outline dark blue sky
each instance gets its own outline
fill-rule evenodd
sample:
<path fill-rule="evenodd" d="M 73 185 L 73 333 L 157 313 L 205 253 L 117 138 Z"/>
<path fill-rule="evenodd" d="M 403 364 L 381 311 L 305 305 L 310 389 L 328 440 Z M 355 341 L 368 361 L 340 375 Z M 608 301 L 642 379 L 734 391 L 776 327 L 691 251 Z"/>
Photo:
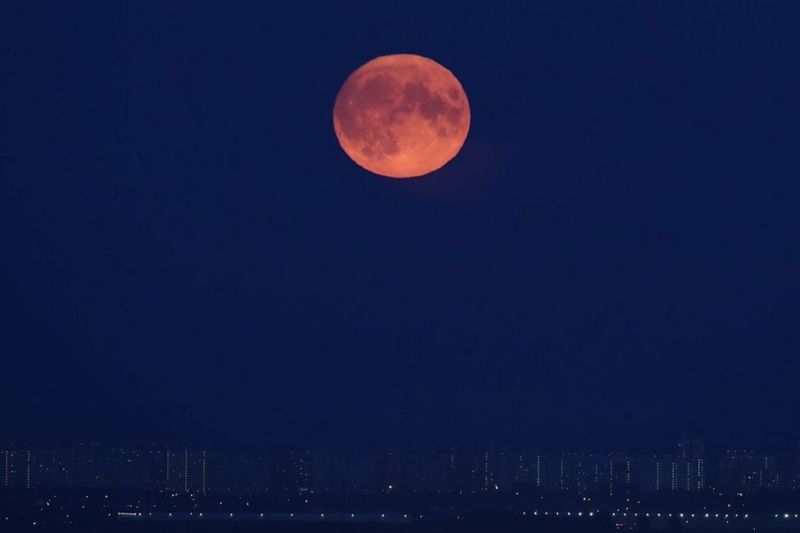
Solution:
<path fill-rule="evenodd" d="M 800 307 L 799 182 L 800 8 L 792 2 L 556 2 L 477 5 L 433 3 L 230 5 L 214 2 L 3 6 L 0 36 L 0 275 L 1 439 L 201 440 L 296 444 L 479 444 L 634 450 L 666 448 L 684 430 L 715 443 L 789 448 L 800 436 L 797 402 Z M 350 161 L 338 146 L 330 120 L 335 95 L 348 73 L 375 56 L 402 51 L 432 57 L 460 78 L 472 106 L 472 128 L 461 154 L 443 169 L 420 180 L 391 180 L 368 174 Z"/>

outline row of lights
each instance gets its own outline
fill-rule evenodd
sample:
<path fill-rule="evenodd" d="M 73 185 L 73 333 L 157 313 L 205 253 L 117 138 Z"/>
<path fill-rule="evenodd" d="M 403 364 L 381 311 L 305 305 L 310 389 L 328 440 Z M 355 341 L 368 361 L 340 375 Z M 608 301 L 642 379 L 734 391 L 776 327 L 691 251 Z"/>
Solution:
<path fill-rule="evenodd" d="M 143 513 L 139 512 L 119 512 L 116 514 L 120 517 L 141 517 Z M 349 518 L 356 518 L 357 514 L 351 513 Z M 296 514 L 291 513 L 287 516 L 290 518 L 294 518 Z M 406 514 L 403 514 L 403 519 L 408 519 L 410 515 Z M 259 518 L 264 518 L 265 514 L 260 512 Z M 232 518 L 235 516 L 235 513 L 229 513 L 229 517 Z M 325 518 L 325 513 L 320 513 L 320 518 Z M 386 515 L 381 513 L 380 518 L 385 519 Z M 173 518 L 173 513 L 169 511 L 168 516 Z M 202 518 L 204 514 L 201 512 L 197 515 Z M 419 518 L 421 519 L 425 516 L 420 513 Z M 190 516 L 194 516 L 194 513 L 189 513 Z M 152 512 L 147 514 L 152 517 Z"/>
<path fill-rule="evenodd" d="M 651 517 L 651 513 L 631 513 L 635 517 L 643 516 L 646 517 Z M 716 513 L 712 516 L 715 518 L 730 518 L 730 514 L 719 515 L 721 514 Z M 627 517 L 629 513 L 612 513 L 612 517 L 620 516 Z M 686 518 L 686 513 L 679 513 L 675 515 L 681 518 Z M 703 518 L 710 518 L 712 517 L 710 513 L 705 513 Z M 669 517 L 673 517 L 673 513 L 665 513 L 664 516 Z M 662 517 L 662 513 L 656 513 L 652 516 Z M 691 518 L 696 518 L 696 514 L 693 513 L 688 516 Z M 749 514 L 744 514 L 742 518 L 749 518 Z M 739 513 L 732 516 L 735 518 L 739 518 Z"/>
<path fill-rule="evenodd" d="M 584 516 L 593 517 L 596 512 L 590 511 L 585 513 L 581 511 L 577 512 L 567 512 L 565 513 L 557 511 L 552 513 L 548 511 L 541 513 L 537 510 L 532 513 L 533 516 L 545 515 L 566 516 L 570 517 L 574 515 L 580 517 Z M 779 513 L 774 515 L 775 518 L 794 519 L 800 518 L 800 514 L 796 514 L 787 513 L 781 514 Z M 118 516 L 123 517 L 142 517 L 142 512 L 117 512 Z M 715 513 L 712 518 L 722 518 L 727 519 L 731 518 L 731 514 L 723 514 Z M 623 517 L 628 517 L 629 513 L 617 513 L 615 512 L 610 515 L 615 518 L 619 515 Z M 686 518 L 686 513 L 679 513 L 675 516 L 682 518 Z M 707 519 L 712 517 L 711 513 L 706 513 L 702 516 Z M 647 517 L 651 517 L 651 513 L 642 513 L 641 516 Z M 633 517 L 639 517 L 641 513 L 631 513 Z M 654 517 L 662 517 L 662 513 L 654 513 Z M 673 517 L 673 513 L 665 513 L 664 516 L 669 517 Z M 688 517 L 696 519 L 696 514 L 692 513 Z M 750 514 L 743 514 L 742 517 L 748 519 Z M 739 518 L 740 514 L 734 514 L 732 518 Z M 294 518 L 294 513 L 290 513 L 288 518 Z M 404 514 L 402 518 L 407 519 L 409 514 Z M 325 514 L 321 513 L 319 518 L 324 518 Z M 234 517 L 234 513 L 230 513 L 228 517 Z M 265 517 L 264 513 L 260 513 L 261 518 Z M 523 516 L 527 516 L 527 512 L 522 512 Z M 350 517 L 355 518 L 356 514 L 351 514 Z M 385 518 L 385 514 L 380 514 L 381 518 Z M 421 513 L 418 518 L 424 518 Z M 203 517 L 202 511 L 198 516 Z M 174 513 L 167 514 L 172 517 Z M 152 512 L 147 514 L 152 517 Z M 195 513 L 189 513 L 191 517 Z"/>
<path fill-rule="evenodd" d="M 542 515 L 545 516 L 576 516 L 581 517 L 585 515 L 592 517 L 596 514 L 593 512 L 583 513 L 585 512 L 544 512 L 534 511 L 531 515 L 536 516 Z M 732 515 L 715 513 L 716 514 L 705 513 L 702 517 L 707 519 L 712 518 L 721 518 L 725 519 L 736 518 L 740 518 L 739 514 Z M 686 513 L 678 513 L 674 515 L 673 513 L 654 513 L 652 516 L 660 518 L 663 516 L 670 518 L 674 516 L 681 518 L 687 518 Z M 775 514 L 774 518 L 795 519 L 800 519 L 800 514 L 783 513 L 785 514 Z M 633 517 L 645 516 L 649 518 L 652 513 L 631 513 Z M 610 514 L 613 517 L 628 517 L 629 513 L 615 513 Z M 745 519 L 750 519 L 750 514 L 744 514 L 740 516 Z M 690 518 L 697 518 L 696 514 L 693 513 L 687 516 Z M 528 512 L 523 512 L 522 515 L 527 516 Z"/>
<path fill-rule="evenodd" d="M 594 517 L 595 513 L 594 510 L 586 513 L 582 512 L 578 512 L 574 513 L 570 512 L 563 513 L 557 512 L 552 513 L 548 512 L 540 513 L 544 516 L 549 516 L 551 513 L 555 516 L 561 516 L 561 515 L 570 517 L 574 514 L 579 517 L 586 515 L 589 517 Z M 534 516 L 538 516 L 540 515 L 539 511 L 535 511 L 531 514 Z M 523 516 L 527 516 L 527 512 L 522 512 Z"/>

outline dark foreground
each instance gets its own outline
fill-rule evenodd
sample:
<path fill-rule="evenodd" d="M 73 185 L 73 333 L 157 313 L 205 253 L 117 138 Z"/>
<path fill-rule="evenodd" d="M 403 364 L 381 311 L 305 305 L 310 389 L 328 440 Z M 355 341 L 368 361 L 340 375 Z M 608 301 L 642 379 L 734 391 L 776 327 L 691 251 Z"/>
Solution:
<path fill-rule="evenodd" d="M 202 522 L 183 521 L 179 522 L 153 521 L 132 522 L 118 521 L 64 525 L 16 525 L 10 529 L 0 526 L 2 532 L 51 532 L 156 533 L 248 533 L 253 532 L 288 533 L 464 533 L 527 533 L 538 532 L 607 533 L 619 531 L 686 531 L 714 533 L 724 531 L 745 531 L 741 528 L 720 526 L 708 528 L 691 527 L 677 522 L 656 527 L 646 524 L 623 525 L 608 521 L 525 520 L 491 517 L 466 520 L 405 524 L 353 523 L 338 522 L 334 523 L 270 523 L 211 521 Z M 764 528 L 752 527 L 746 531 L 785 533 L 800 530 L 792 527 Z"/>
<path fill-rule="evenodd" d="M 364 533 L 487 533 L 548 532 L 611 532 L 616 530 L 612 524 L 568 524 L 552 522 L 539 522 L 535 523 L 509 520 L 478 520 L 472 521 L 427 523 L 423 524 L 387 524 L 365 523 L 360 524 L 338 523 L 321 524 L 255 523 L 234 523 L 218 522 L 196 523 L 191 522 L 175 523 L 160 522 L 76 524 L 67 526 L 39 525 L 27 525 L 20 529 L 15 528 L 8 531 L 65 532 L 143 533 L 247 533 L 254 532 L 289 533 L 337 533 L 341 532 Z M 0 531 L 7 531 L 0 526 Z"/>

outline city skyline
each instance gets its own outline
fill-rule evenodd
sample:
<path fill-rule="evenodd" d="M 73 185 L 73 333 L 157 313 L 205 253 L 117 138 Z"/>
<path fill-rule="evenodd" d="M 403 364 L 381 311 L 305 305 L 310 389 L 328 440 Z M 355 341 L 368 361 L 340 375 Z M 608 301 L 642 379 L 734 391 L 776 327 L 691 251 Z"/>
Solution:
<path fill-rule="evenodd" d="M 621 452 L 544 454 L 530 449 L 450 450 L 389 448 L 381 450 L 233 448 L 220 445 L 179 446 L 153 442 L 147 445 L 105 446 L 95 443 L 54 446 L 1 446 L 0 453 L 4 473 L 0 487 L 11 488 L 60 487 L 135 487 L 149 490 L 168 489 L 208 494 L 210 484 L 218 491 L 253 491 L 275 489 L 298 493 L 303 491 L 368 493 L 391 492 L 476 492 L 498 490 L 507 491 L 522 486 L 545 490 L 574 491 L 580 493 L 621 493 L 663 493 L 716 491 L 743 492 L 766 489 L 800 490 L 800 440 L 791 460 L 778 460 L 774 455 L 753 450 L 717 449 L 708 454 L 702 439 L 682 437 L 672 450 L 639 454 Z M 233 473 L 250 480 L 235 488 Z"/>

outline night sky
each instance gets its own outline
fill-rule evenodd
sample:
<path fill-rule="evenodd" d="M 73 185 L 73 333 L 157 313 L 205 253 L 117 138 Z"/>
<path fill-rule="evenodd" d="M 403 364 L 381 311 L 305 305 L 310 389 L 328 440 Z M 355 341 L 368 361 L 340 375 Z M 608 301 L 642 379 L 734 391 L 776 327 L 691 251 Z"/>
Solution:
<path fill-rule="evenodd" d="M 799 145 L 800 137 L 800 7 L 796 2 L 600 2 L 438 3 L 170 2 L 26 3 L 0 8 L 0 440 L 205 441 L 301 446 L 518 446 L 586 450 L 664 450 L 684 431 L 706 438 L 708 445 L 792 449 L 800 436 L 797 397 L 800 345 Z M 466 90 L 472 110 L 471 132 L 461 153 L 441 170 L 420 179 L 394 180 L 367 173 L 346 157 L 333 133 L 332 110 L 338 89 L 352 70 L 378 55 L 415 52 L 451 68 Z"/>

